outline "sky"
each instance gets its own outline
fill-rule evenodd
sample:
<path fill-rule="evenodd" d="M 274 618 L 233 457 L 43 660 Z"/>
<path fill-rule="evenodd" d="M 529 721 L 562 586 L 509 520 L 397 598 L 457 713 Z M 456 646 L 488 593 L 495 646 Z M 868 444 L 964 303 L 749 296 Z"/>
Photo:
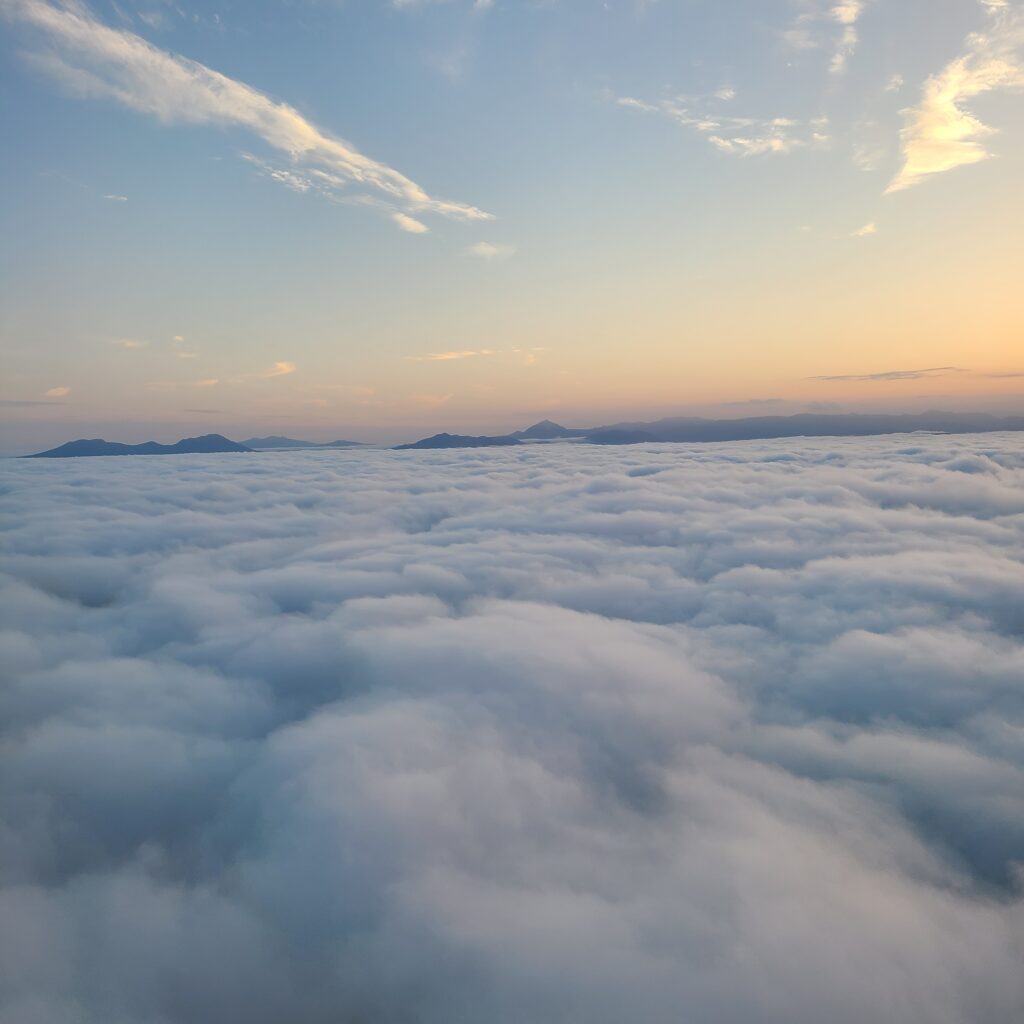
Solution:
<path fill-rule="evenodd" d="M 2 451 L 23 451 L 86 435 L 134 442 L 210 432 L 397 441 L 444 429 L 493 433 L 548 416 L 573 426 L 682 413 L 729 416 L 814 409 L 1024 409 L 1024 95 L 1024 4 L 1018 0 L 354 0 L 140 0 L 0 0 L 0 414 Z"/>

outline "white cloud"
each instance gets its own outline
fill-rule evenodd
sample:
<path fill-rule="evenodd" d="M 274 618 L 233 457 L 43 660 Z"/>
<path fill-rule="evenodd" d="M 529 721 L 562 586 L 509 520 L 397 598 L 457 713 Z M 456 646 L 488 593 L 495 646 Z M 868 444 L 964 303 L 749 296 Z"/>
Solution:
<path fill-rule="evenodd" d="M 719 151 L 745 157 L 767 154 L 786 154 L 801 148 L 825 146 L 829 141 L 827 118 L 820 117 L 804 121 L 782 116 L 759 118 L 726 114 L 720 105 L 731 101 L 735 95 L 731 89 L 720 91 L 712 96 L 678 96 L 650 102 L 632 97 L 614 97 L 615 104 L 628 109 L 664 115 L 674 122 L 697 132 Z"/>
<path fill-rule="evenodd" d="M 1024 586 L 1024 458 L 1017 436 L 818 439 L 597 450 L 579 445 L 468 452 L 338 452 L 0 463 L 10 529 L 0 560 L 0 860 L 1 1018 L 12 1021 L 280 1022 L 611 1022 L 748 1021 L 754 1024 L 1016 1022 L 1024 1010 L 1019 948 L 1024 909 L 1015 873 L 1024 853 L 1021 590 Z"/>
<path fill-rule="evenodd" d="M 835 75 L 844 73 L 859 42 L 858 24 L 870 0 L 840 0 L 831 4 L 823 4 L 815 0 L 808 0 L 789 28 L 782 33 L 782 38 L 790 47 L 800 50 L 812 50 L 828 47 L 833 51 L 829 64 L 829 72 Z"/>
<path fill-rule="evenodd" d="M 65 397 L 71 393 L 71 388 L 67 386 L 55 386 L 57 387 L 52 387 L 44 392 L 44 396 L 49 398 L 60 397 Z"/>
<path fill-rule="evenodd" d="M 260 376 L 267 378 L 273 378 L 293 374 L 297 369 L 294 363 L 287 361 L 280 361 L 273 364 L 271 368 L 263 372 Z"/>
<path fill-rule="evenodd" d="M 418 355 L 405 357 L 413 361 L 451 361 L 495 355 L 494 350 L 484 349 L 478 350 L 456 350 Z"/>
<path fill-rule="evenodd" d="M 120 202 L 128 202 L 128 197 L 122 195 L 114 194 L 106 194 L 102 197 L 106 200 Z"/>
<path fill-rule="evenodd" d="M 840 0 L 831 9 L 832 17 L 840 24 L 846 26 L 857 24 L 865 6 L 865 0 Z"/>
<path fill-rule="evenodd" d="M 415 234 L 427 233 L 430 229 L 420 221 L 406 214 L 399 212 L 395 212 L 392 217 L 396 224 L 404 231 Z"/>
<path fill-rule="evenodd" d="M 516 250 L 514 246 L 498 243 L 493 243 L 482 241 L 471 246 L 468 251 L 472 255 L 488 261 L 507 258 L 514 254 Z"/>
<path fill-rule="evenodd" d="M 290 159 L 298 170 L 275 172 L 272 176 L 289 187 L 303 190 L 303 183 L 315 178 L 323 190 L 369 189 L 368 199 L 393 211 L 432 213 L 462 221 L 489 220 L 492 216 L 468 204 L 435 198 L 402 173 L 361 153 L 350 143 L 321 131 L 293 108 L 190 59 L 161 50 L 134 33 L 106 26 L 81 3 L 56 4 L 43 0 L 0 0 L 0 14 L 31 26 L 45 34 L 49 45 L 28 55 L 34 65 L 78 95 L 111 99 L 169 123 L 229 124 L 244 128 Z"/>
<path fill-rule="evenodd" d="M 983 161 L 991 155 L 983 140 L 994 131 L 964 107 L 971 99 L 992 91 L 1024 88 L 1024 66 L 1021 62 L 1021 51 L 1024 46 L 1024 8 L 983 0 L 989 16 L 988 28 L 968 37 L 966 52 L 925 82 L 921 104 L 904 112 L 905 125 L 901 133 L 903 166 L 888 186 L 887 192 L 893 193 L 916 185 L 927 176 Z"/>
<path fill-rule="evenodd" d="M 877 225 L 872 221 L 865 224 L 851 233 L 855 237 L 864 237 L 876 234 L 877 232 Z"/>
<path fill-rule="evenodd" d="M 831 16 L 843 27 L 840 39 L 830 64 L 830 71 L 834 74 L 843 73 L 846 69 L 850 58 L 857 46 L 859 39 L 856 25 L 862 14 L 865 6 L 864 0 L 841 0 L 831 10 Z"/>
<path fill-rule="evenodd" d="M 194 350 L 187 350 L 181 347 L 185 344 L 185 337 L 181 335 L 174 335 L 171 342 L 173 354 L 180 359 L 193 359 L 198 358 L 199 353 Z"/>

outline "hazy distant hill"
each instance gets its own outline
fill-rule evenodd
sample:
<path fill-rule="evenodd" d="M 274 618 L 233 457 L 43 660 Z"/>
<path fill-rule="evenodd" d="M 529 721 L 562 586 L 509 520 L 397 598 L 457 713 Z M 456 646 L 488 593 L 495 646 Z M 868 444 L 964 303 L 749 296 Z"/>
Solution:
<path fill-rule="evenodd" d="M 493 447 L 519 445 L 520 439 L 510 435 L 493 437 L 489 436 L 476 436 L 454 435 L 447 433 L 440 433 L 413 443 L 396 446 L 396 450 L 425 449 L 439 449 Z"/>
<path fill-rule="evenodd" d="M 361 447 L 365 443 L 348 440 L 337 440 L 325 443 L 320 443 L 279 436 L 268 436 L 260 438 L 250 438 L 240 443 L 250 448 L 266 450 L 281 449 L 316 448 L 338 448 Z"/>
<path fill-rule="evenodd" d="M 314 442 L 289 438 L 281 436 L 252 437 L 240 443 L 252 449 L 276 449 L 299 448 L 309 448 L 318 446 Z"/>
<path fill-rule="evenodd" d="M 135 445 L 131 445 L 99 439 L 81 439 L 65 443 L 57 448 L 27 456 L 25 458 L 58 458 L 126 455 L 155 455 L 202 454 L 236 452 L 251 452 L 251 448 L 217 434 L 210 434 L 199 437 L 183 439 L 173 444 L 166 445 L 151 441 Z"/>
<path fill-rule="evenodd" d="M 396 446 L 396 450 L 484 447 L 502 447 L 518 444 L 521 440 L 536 441 L 556 440 L 586 437 L 591 432 L 586 429 L 564 427 L 550 420 L 544 420 L 525 429 L 505 435 L 493 436 L 471 436 L 442 433 L 425 438 L 413 443 Z"/>
<path fill-rule="evenodd" d="M 666 442 L 712 442 L 812 436 L 863 436 L 910 433 L 918 431 L 953 434 L 1024 430 L 1024 417 L 999 417 L 987 414 L 932 411 L 916 414 L 804 414 L 721 420 L 679 416 L 650 422 L 626 422 L 591 428 L 567 428 L 548 420 L 504 436 L 472 436 L 443 433 L 395 447 L 399 450 L 419 450 L 515 446 L 529 440 L 535 442 L 580 439 L 592 444 L 613 445 Z M 322 444 L 278 436 L 251 438 L 240 444 L 215 433 L 166 445 L 151 441 L 136 445 L 93 439 L 76 440 L 26 458 L 58 458 L 121 455 L 149 455 L 198 454 L 266 450 L 363 448 L 363 442 L 340 440 Z"/>
<path fill-rule="evenodd" d="M 918 414 L 804 414 L 725 420 L 694 418 L 669 418 L 651 422 L 632 422 L 615 424 L 592 431 L 586 438 L 591 443 L 636 443 L 640 441 L 699 442 L 765 439 L 804 436 L 863 436 L 924 431 L 947 433 L 964 433 L 1024 430 L 1024 417 L 997 417 L 993 415 L 930 411 Z"/>
<path fill-rule="evenodd" d="M 998 417 L 987 414 L 930 411 L 917 414 L 803 414 L 722 420 L 687 417 L 667 418 L 652 422 L 625 422 L 587 429 L 564 427 L 547 419 L 526 429 L 502 436 L 470 436 L 441 433 L 410 444 L 400 445 L 397 449 L 434 449 L 508 446 L 525 441 L 549 441 L 580 438 L 591 444 L 614 445 L 667 442 L 713 442 L 811 436 L 863 436 L 910 433 L 918 431 L 955 434 L 1006 431 L 1024 431 L 1024 417 Z"/>
<path fill-rule="evenodd" d="M 612 429 L 600 429 L 586 436 L 586 441 L 593 444 L 620 445 L 662 441 L 664 439 L 644 430 L 610 428 Z"/>

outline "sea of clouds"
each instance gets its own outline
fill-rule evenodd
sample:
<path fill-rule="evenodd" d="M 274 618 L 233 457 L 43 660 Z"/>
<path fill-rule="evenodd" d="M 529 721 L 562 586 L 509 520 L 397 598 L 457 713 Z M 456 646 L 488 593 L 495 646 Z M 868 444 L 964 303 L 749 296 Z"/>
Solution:
<path fill-rule="evenodd" d="M 595 448 L 562 444 L 498 451 L 281 453 L 0 463 L 5 528 L 0 597 L 0 1017 L 4 1024 L 511 1024 L 661 1022 L 771 1024 L 1016 1024 L 1024 1013 L 1024 442 L 1010 434 Z"/>

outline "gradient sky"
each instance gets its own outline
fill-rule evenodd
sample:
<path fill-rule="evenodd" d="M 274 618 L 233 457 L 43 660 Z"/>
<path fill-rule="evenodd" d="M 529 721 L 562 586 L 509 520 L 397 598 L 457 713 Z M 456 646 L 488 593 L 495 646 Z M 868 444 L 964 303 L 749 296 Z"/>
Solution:
<path fill-rule="evenodd" d="M 549 416 L 574 425 L 676 413 L 727 415 L 855 408 L 1024 410 L 1024 2 L 1017 0 L 338 0 L 110 1 L 0 0 L 0 261 L 0 410 L 3 451 L 21 451 L 83 435 L 137 441 L 211 432 L 400 441 L 434 430 L 497 431 Z"/>

